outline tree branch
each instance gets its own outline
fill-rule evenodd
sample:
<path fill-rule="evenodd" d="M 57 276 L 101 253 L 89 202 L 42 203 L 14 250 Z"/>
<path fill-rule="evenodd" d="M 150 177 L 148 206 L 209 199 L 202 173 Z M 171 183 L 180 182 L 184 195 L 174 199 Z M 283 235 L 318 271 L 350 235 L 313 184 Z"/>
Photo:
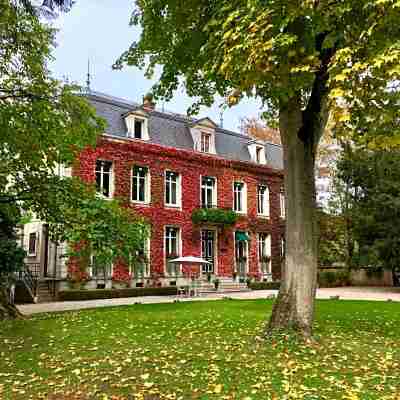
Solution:
<path fill-rule="evenodd" d="M 321 59 L 320 67 L 316 73 L 310 97 L 306 107 L 302 113 L 303 123 L 298 133 L 298 137 L 304 142 L 309 142 L 313 145 L 320 139 L 316 134 L 318 126 L 321 124 L 321 114 L 323 105 L 323 101 L 328 92 L 327 81 L 328 83 L 329 75 L 328 70 L 330 62 L 336 51 L 336 46 L 326 49 L 322 49 L 323 43 L 329 32 L 323 32 L 316 37 L 316 49 L 321 55 L 320 59 Z"/>

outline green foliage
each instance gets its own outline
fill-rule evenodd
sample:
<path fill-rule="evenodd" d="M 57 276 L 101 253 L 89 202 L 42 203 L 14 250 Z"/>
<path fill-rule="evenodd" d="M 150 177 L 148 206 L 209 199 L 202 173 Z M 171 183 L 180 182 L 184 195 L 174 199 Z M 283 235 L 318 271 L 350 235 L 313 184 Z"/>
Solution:
<path fill-rule="evenodd" d="M 69 178 L 59 177 L 59 169 L 70 165 L 80 150 L 89 145 L 95 145 L 97 136 L 105 127 L 104 121 L 98 118 L 95 111 L 84 98 L 78 87 L 63 84 L 52 78 L 46 66 L 51 60 L 55 31 L 48 26 L 41 23 L 37 16 L 28 12 L 20 3 L 7 0 L 0 0 L 0 25 L 2 29 L 0 37 L 0 175 L 0 203 L 18 205 L 28 210 L 33 209 L 41 213 L 40 217 L 45 217 L 47 213 L 55 213 L 59 204 L 47 200 L 47 196 L 53 197 L 52 192 L 69 191 L 68 197 L 73 196 L 72 188 L 77 186 L 72 184 Z"/>
<path fill-rule="evenodd" d="M 344 270 L 330 271 L 318 270 L 318 281 L 319 287 L 336 287 L 345 286 L 349 285 L 349 270 Z"/>
<path fill-rule="evenodd" d="M 195 209 L 192 214 L 192 220 L 195 224 L 204 223 L 209 223 L 220 224 L 224 226 L 228 226 L 236 224 L 237 219 L 237 214 L 233 210 L 229 210 L 217 208 L 202 208 L 198 209 Z"/>
<path fill-rule="evenodd" d="M 340 178 L 349 184 L 351 196 L 351 209 L 352 233 L 359 246 L 358 263 L 362 266 L 382 267 L 390 269 L 397 269 L 400 263 L 400 153 L 396 151 L 369 151 L 357 147 L 357 151 L 348 151 L 338 165 Z"/>
<path fill-rule="evenodd" d="M 68 223 L 52 223 L 51 227 L 58 239 L 70 243 L 68 256 L 81 258 L 86 269 L 90 262 L 90 257 L 94 257 L 97 267 L 105 267 L 120 259 L 124 260 L 129 266 L 133 265 L 139 253 L 143 248 L 144 243 L 149 234 L 149 228 L 144 219 L 135 215 L 131 209 L 125 207 L 116 200 L 106 200 L 99 197 L 84 197 L 77 203 L 76 207 L 71 207 L 68 203 L 65 208 L 60 209 L 61 215 Z"/>
<path fill-rule="evenodd" d="M 12 273 L 18 271 L 22 267 L 24 262 L 25 252 L 17 243 L 16 229 L 20 216 L 18 207 L 6 204 L 8 205 L 0 205 L 0 285 L 3 283 L 7 283 L 8 279 L 5 279 Z"/>
<path fill-rule="evenodd" d="M 319 211 L 318 216 L 319 230 L 320 234 L 319 239 L 319 266 L 330 266 L 341 261 L 342 263 L 346 261 L 346 238 L 345 234 L 346 224 L 344 218 L 340 215 L 334 215 Z"/>
<path fill-rule="evenodd" d="M 200 103 L 210 105 L 216 95 L 224 96 L 230 94 L 229 103 L 233 104 L 244 95 L 252 96 L 257 95 L 267 104 L 270 112 L 284 108 L 290 98 L 300 95 L 305 106 L 311 98 L 322 105 L 328 87 L 330 91 L 330 100 L 335 109 L 334 119 L 340 127 L 365 138 L 366 127 L 381 140 L 385 137 L 395 137 L 398 132 L 390 123 L 397 110 L 398 87 L 394 86 L 392 91 L 387 91 L 387 82 L 399 80 L 400 74 L 400 52 L 396 44 L 400 37 L 400 28 L 397 22 L 400 16 L 400 8 L 396 1 L 377 1 L 365 0 L 355 3 L 350 0 L 337 2 L 293 1 L 262 2 L 258 1 L 222 1 L 199 0 L 182 3 L 176 0 L 137 2 L 137 6 L 132 15 L 131 24 L 140 26 L 142 32 L 140 40 L 132 44 L 115 63 L 115 68 L 132 65 L 145 69 L 147 75 L 151 76 L 157 67 L 161 65 L 161 76 L 153 91 L 155 95 L 171 98 L 182 77 L 189 96 L 200 96 Z M 370 102 L 372 95 L 376 101 Z M 313 84 L 320 81 L 320 86 Z"/>
<path fill-rule="evenodd" d="M 59 301 L 74 301 L 91 300 L 100 299 L 123 298 L 145 296 L 172 296 L 177 294 L 177 288 L 174 286 L 168 286 L 166 287 L 153 287 L 135 288 L 113 289 L 105 289 L 83 290 L 68 290 L 59 292 Z"/>

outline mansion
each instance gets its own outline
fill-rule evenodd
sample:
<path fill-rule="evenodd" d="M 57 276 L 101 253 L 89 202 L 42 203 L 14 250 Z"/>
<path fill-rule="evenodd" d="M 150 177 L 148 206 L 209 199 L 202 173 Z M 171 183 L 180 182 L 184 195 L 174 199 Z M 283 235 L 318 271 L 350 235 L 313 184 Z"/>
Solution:
<path fill-rule="evenodd" d="M 143 264 L 132 271 L 132 286 L 140 286 L 145 279 L 155 274 L 160 277 L 162 286 L 179 285 L 184 278 L 181 266 L 168 261 L 179 256 L 192 256 L 201 257 L 210 262 L 199 267 L 202 277 L 231 277 L 235 275 L 244 278 L 250 275 L 266 281 L 279 279 L 283 252 L 285 217 L 285 202 L 283 188 L 283 160 L 281 147 L 221 128 L 209 118 L 197 119 L 161 111 L 155 108 L 150 97 L 145 97 L 142 104 L 130 103 L 125 100 L 91 91 L 87 96 L 99 115 L 107 121 L 107 127 L 96 147 L 83 150 L 72 169 L 62 172 L 80 177 L 83 181 L 94 184 L 105 199 L 118 198 L 149 222 L 151 227 L 150 237 L 143 245 Z M 37 269 L 37 276 L 65 281 L 68 273 L 68 263 L 63 256 L 65 245 L 56 245 L 48 239 L 46 224 L 34 221 L 26 225 L 22 241 L 28 253 L 27 264 Z M 218 210 L 235 215 L 235 223 L 221 224 L 206 217 Z M 90 271 L 94 288 L 101 278 L 93 267 Z M 112 265 L 103 284 L 107 287 L 114 271 Z M 195 215 L 203 217 L 195 219 Z"/>

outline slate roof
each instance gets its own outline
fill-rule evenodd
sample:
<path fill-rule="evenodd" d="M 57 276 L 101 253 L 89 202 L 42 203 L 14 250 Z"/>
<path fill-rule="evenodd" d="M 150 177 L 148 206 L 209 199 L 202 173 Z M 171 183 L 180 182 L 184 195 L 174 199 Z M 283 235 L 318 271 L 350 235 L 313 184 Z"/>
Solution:
<path fill-rule="evenodd" d="M 196 120 L 183 115 L 164 112 L 157 110 L 149 112 L 148 126 L 150 139 L 149 142 L 161 145 L 189 150 L 193 150 L 193 140 L 189 128 Z M 141 107 L 141 105 L 124 99 L 118 98 L 97 92 L 92 91 L 87 95 L 88 99 L 95 108 L 99 116 L 103 117 L 107 122 L 106 134 L 121 137 L 126 137 L 126 127 L 123 115 L 129 112 Z M 224 158 L 243 161 L 251 162 L 250 156 L 247 146 L 251 138 L 245 135 L 217 127 L 215 135 L 215 142 L 217 155 Z M 283 169 L 283 156 L 281 146 L 270 143 L 265 143 L 267 165 L 275 169 Z"/>

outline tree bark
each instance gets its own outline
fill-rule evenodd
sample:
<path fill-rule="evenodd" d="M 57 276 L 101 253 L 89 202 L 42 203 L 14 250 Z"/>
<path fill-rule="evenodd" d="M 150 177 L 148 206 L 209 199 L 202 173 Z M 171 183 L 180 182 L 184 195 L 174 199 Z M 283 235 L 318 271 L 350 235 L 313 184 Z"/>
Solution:
<path fill-rule="evenodd" d="M 18 310 L 15 305 L 11 304 L 9 301 L 9 297 L 6 290 L 4 286 L 0 285 L 0 320 L 22 318 L 23 316 Z"/>
<path fill-rule="evenodd" d="M 317 132 L 323 125 L 323 121 L 319 124 L 312 124 L 308 126 L 304 119 L 304 113 L 301 108 L 300 96 L 290 100 L 280 112 L 280 127 L 284 156 L 285 199 L 286 198 L 285 258 L 283 267 L 281 285 L 278 297 L 274 305 L 271 317 L 266 329 L 267 336 L 275 331 L 293 330 L 305 337 L 311 337 L 314 314 L 314 300 L 316 291 L 317 279 L 318 232 L 315 210 L 315 160 L 316 148 L 321 132 Z M 304 136 L 304 130 L 311 128 L 315 130 Z"/>

